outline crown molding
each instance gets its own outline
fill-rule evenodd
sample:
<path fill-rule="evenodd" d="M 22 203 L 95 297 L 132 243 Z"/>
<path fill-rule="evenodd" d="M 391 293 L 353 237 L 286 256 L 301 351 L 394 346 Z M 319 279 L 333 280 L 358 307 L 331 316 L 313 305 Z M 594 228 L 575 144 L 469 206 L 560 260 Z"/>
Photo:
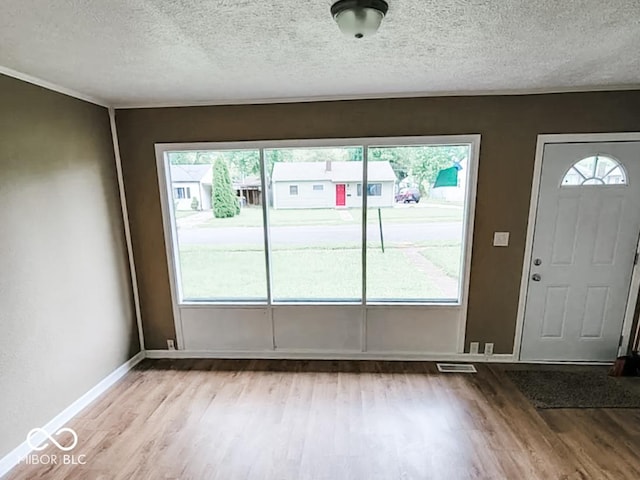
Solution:
<path fill-rule="evenodd" d="M 640 90 L 640 84 L 635 85 L 616 85 L 556 88 L 489 90 L 475 91 L 407 92 L 380 94 L 333 95 L 321 96 L 293 97 L 255 98 L 247 99 L 209 100 L 185 102 L 151 102 L 134 103 L 114 103 L 113 108 L 117 110 L 124 109 L 169 108 L 209 106 L 259 105 L 264 104 L 303 103 L 342 101 L 415 98 L 491 96 L 511 96 L 574 93 L 609 92 Z"/>

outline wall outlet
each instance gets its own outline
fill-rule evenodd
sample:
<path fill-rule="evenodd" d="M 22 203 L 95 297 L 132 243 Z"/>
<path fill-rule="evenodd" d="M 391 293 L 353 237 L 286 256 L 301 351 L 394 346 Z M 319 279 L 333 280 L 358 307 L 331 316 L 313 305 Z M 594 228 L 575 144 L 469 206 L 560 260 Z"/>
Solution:
<path fill-rule="evenodd" d="M 470 345 L 470 354 L 478 354 L 479 352 L 479 342 L 471 342 Z"/>
<path fill-rule="evenodd" d="M 173 339 L 167 339 L 167 344 L 168 350 L 175 350 L 175 344 Z"/>
<path fill-rule="evenodd" d="M 494 347 L 494 343 L 485 343 L 484 354 L 487 355 L 493 355 Z"/>

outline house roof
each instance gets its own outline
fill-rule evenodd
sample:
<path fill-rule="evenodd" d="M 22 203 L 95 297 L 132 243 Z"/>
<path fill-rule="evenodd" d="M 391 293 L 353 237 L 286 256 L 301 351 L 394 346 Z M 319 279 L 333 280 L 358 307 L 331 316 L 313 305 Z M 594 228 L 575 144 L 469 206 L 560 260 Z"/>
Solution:
<path fill-rule="evenodd" d="M 233 182 L 233 186 L 235 189 L 248 188 L 256 188 L 261 189 L 261 181 L 260 176 L 251 175 L 246 177 L 243 181 L 237 181 Z"/>
<path fill-rule="evenodd" d="M 170 165 L 171 181 L 174 182 L 198 182 L 207 184 L 211 184 L 211 178 L 205 178 L 207 173 L 211 171 L 211 165 L 205 164 L 196 164 L 192 165 Z"/>
<path fill-rule="evenodd" d="M 320 181 L 322 180 L 336 182 L 356 182 L 362 180 L 362 162 L 356 161 L 340 161 L 338 162 L 331 162 L 331 169 L 327 170 L 327 162 L 279 162 L 274 164 L 272 175 L 273 182 L 282 181 Z M 375 161 L 368 164 L 368 181 L 396 181 L 396 176 L 388 161 Z"/>

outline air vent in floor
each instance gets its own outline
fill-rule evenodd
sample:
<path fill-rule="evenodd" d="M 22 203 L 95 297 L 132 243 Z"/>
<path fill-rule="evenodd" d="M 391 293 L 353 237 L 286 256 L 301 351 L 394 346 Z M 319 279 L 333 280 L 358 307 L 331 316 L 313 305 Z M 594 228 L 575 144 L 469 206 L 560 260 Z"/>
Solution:
<path fill-rule="evenodd" d="M 477 373 L 476 367 L 472 364 L 461 364 L 441 363 L 437 363 L 437 367 L 439 372 L 444 373 Z"/>

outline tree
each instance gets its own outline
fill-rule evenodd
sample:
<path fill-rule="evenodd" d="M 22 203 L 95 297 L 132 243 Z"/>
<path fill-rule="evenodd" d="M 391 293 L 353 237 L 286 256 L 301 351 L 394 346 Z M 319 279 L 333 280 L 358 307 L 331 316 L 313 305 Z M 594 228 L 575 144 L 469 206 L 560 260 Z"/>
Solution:
<path fill-rule="evenodd" d="M 460 162 L 466 157 L 468 150 L 467 146 L 448 146 L 441 146 L 417 147 L 412 173 L 423 193 L 427 193 L 433 186 L 437 178 L 439 172 L 444 169 L 452 167 L 456 162 Z"/>
<path fill-rule="evenodd" d="M 397 178 L 400 182 L 409 176 L 412 170 L 413 156 L 409 152 L 407 147 L 371 147 L 368 152 L 368 161 L 388 161 L 390 164 Z"/>
<path fill-rule="evenodd" d="M 222 158 L 218 158 L 214 163 L 212 185 L 212 197 L 213 213 L 216 218 L 230 218 L 240 213 L 240 207 L 232 185 L 226 162 Z"/>
<path fill-rule="evenodd" d="M 179 151 L 177 152 L 168 152 L 169 160 L 171 165 L 180 165 L 203 164 L 211 164 L 212 162 L 210 157 L 212 152 L 200 151 Z"/>
<path fill-rule="evenodd" d="M 388 161 L 400 182 L 406 179 L 408 183 L 419 188 L 423 194 L 427 194 L 434 184 L 440 171 L 453 166 L 467 157 L 468 146 L 446 145 L 435 145 L 433 146 L 379 147 L 371 147 L 368 152 L 369 161 Z"/>

